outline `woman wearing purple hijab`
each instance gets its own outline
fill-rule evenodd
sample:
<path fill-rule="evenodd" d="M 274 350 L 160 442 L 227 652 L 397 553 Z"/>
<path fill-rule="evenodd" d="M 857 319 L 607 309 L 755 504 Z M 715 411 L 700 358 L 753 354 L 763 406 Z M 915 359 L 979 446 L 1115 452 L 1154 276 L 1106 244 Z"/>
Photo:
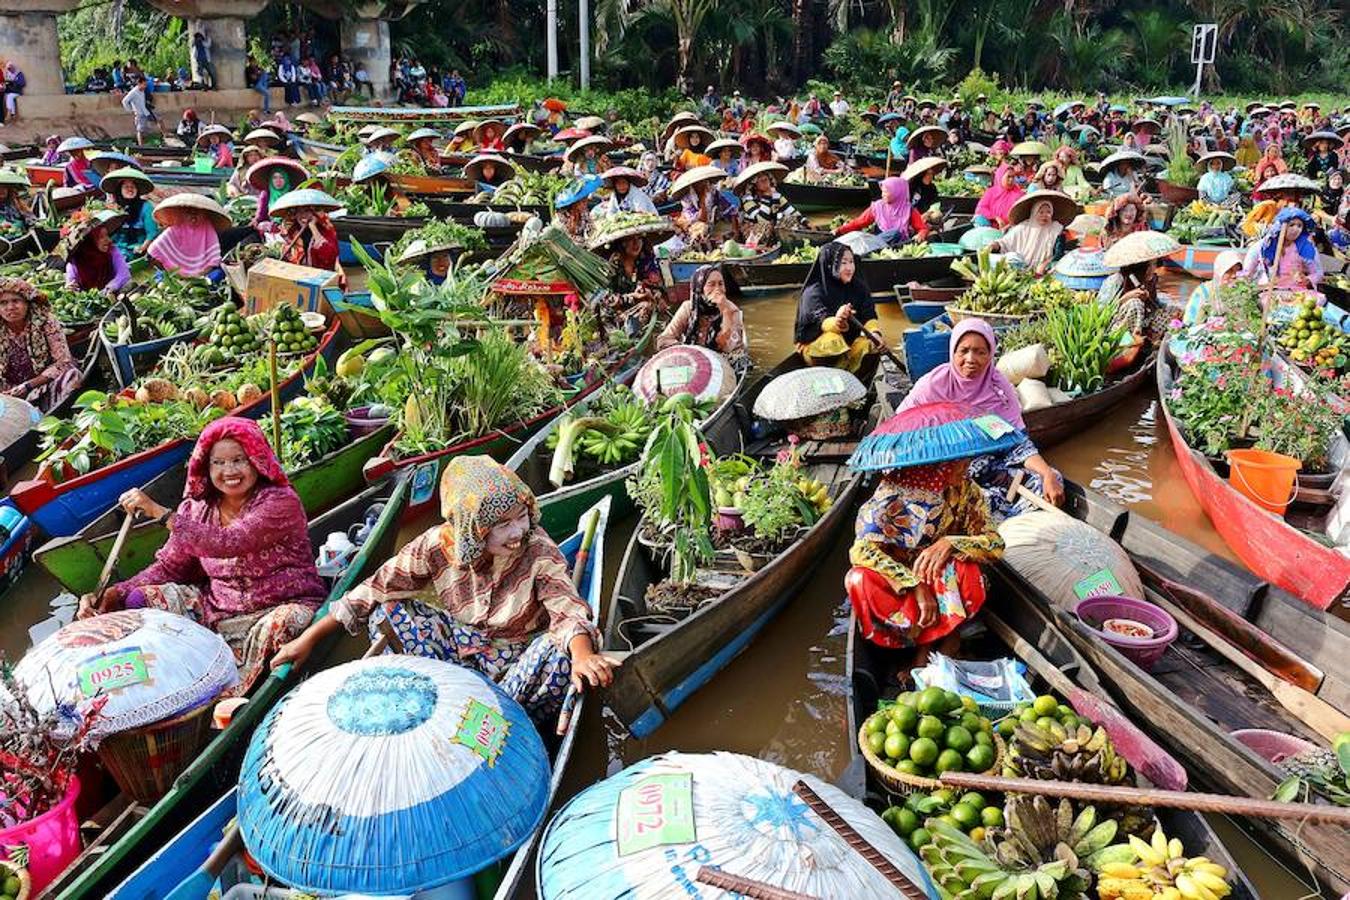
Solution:
<path fill-rule="evenodd" d="M 969 404 L 981 413 L 996 414 L 1021 432 L 1026 430 L 1016 389 L 994 365 L 997 349 L 997 340 L 990 325 L 977 317 L 963 320 L 952 330 L 950 341 L 950 361 L 933 369 L 918 380 L 896 412 L 922 404 L 940 402 L 957 402 Z M 1026 499 L 1014 503 L 1007 500 L 1007 490 L 1019 471 L 1028 489 L 1041 494 L 1051 503 L 1060 506 L 1064 497 L 1062 478 L 1041 455 L 1029 438 L 1024 438 L 1018 445 L 1002 453 L 972 460 L 968 474 L 983 490 L 995 519 L 999 521 L 1028 510 L 1031 505 Z"/>
<path fill-rule="evenodd" d="M 909 183 L 903 177 L 893 176 L 882 181 L 881 188 L 881 198 L 873 202 L 861 215 L 836 229 L 834 233 L 840 235 L 865 229 L 874 225 L 882 238 L 891 246 L 896 246 L 913 239 L 923 242 L 927 240 L 929 227 L 921 212 L 911 204 Z"/>

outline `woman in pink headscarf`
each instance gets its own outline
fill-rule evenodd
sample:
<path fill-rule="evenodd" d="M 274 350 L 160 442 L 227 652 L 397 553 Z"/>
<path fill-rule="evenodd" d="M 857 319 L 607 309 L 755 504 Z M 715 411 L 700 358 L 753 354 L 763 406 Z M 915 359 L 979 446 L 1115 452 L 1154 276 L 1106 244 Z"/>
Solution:
<path fill-rule="evenodd" d="M 910 198 L 910 186 L 903 177 L 893 176 L 884 180 L 881 185 L 881 198 L 873 202 L 861 215 L 835 229 L 834 234 L 839 235 L 863 230 L 874 225 L 880 236 L 891 246 L 896 246 L 913 239 L 923 242 L 927 240 L 929 228 L 921 212 L 913 207 Z"/>
<path fill-rule="evenodd" d="M 896 412 L 926 403 L 951 402 L 968 404 L 982 414 L 995 414 L 1020 431 L 1026 429 L 1016 389 L 996 367 L 997 341 L 992 328 L 981 318 L 962 319 L 952 331 L 949 342 L 950 361 L 931 370 L 917 381 Z M 1008 489 L 1017 474 L 1023 474 L 1023 484 L 1058 506 L 1064 499 L 1062 478 L 1041 455 L 1029 438 L 1025 438 L 1018 445 L 1002 453 L 973 460 L 968 473 L 984 492 L 996 522 L 1030 509 L 1029 501 L 1010 502 L 1007 498 Z"/>
<path fill-rule="evenodd" d="M 130 489 L 118 499 L 125 512 L 159 520 L 169 529 L 169 537 L 151 565 L 136 576 L 108 588 L 97 608 L 92 594 L 81 599 L 79 618 L 118 609 L 151 607 L 190 617 L 220 634 L 232 648 L 241 674 L 239 694 L 247 691 L 277 648 L 301 634 L 326 596 L 324 586 L 313 561 L 304 508 L 256 421 L 228 416 L 209 424 L 199 437 L 189 461 L 183 501 L 172 511 L 139 489 Z"/>
<path fill-rule="evenodd" d="M 1020 161 L 1003 162 L 996 171 L 991 186 L 984 191 L 977 205 L 973 220 L 976 225 L 1001 227 L 1005 225 L 1012 207 L 1025 193 L 1024 189 L 1018 184 L 1017 177 L 1022 170 Z"/>
<path fill-rule="evenodd" d="M 147 255 L 154 263 L 165 270 L 187 277 L 207 276 L 221 266 L 221 252 L 220 231 L 230 226 L 229 216 L 212 200 L 194 195 L 176 195 L 162 203 L 154 211 L 155 221 L 164 229 L 147 248 Z M 179 197 L 190 198 L 180 203 L 175 203 Z"/>

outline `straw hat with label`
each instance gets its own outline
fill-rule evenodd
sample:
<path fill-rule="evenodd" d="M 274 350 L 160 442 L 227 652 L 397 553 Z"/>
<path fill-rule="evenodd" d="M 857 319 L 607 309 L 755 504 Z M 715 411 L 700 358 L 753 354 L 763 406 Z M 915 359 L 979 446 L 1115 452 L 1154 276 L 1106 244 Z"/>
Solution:
<path fill-rule="evenodd" d="M 686 172 L 679 177 L 670 188 L 669 195 L 671 199 L 680 199 L 696 185 L 703 182 L 716 182 L 725 178 L 726 174 L 723 170 L 715 166 L 708 165 L 697 167 Z"/>
<path fill-rule="evenodd" d="M 1102 260 L 1108 267 L 1119 268 L 1135 265 L 1163 258 L 1180 250 L 1182 246 L 1174 238 L 1162 232 L 1147 230 L 1130 233 L 1123 237 L 1106 250 Z"/>
<path fill-rule="evenodd" d="M 162 227 L 167 228 L 176 224 L 192 211 L 206 216 L 218 231 L 231 227 L 232 223 L 227 213 L 214 199 L 202 195 L 189 192 L 183 192 L 172 196 L 160 202 L 154 212 L 155 221 Z"/>
<path fill-rule="evenodd" d="M 714 132 L 702 125 L 689 125 L 680 128 L 674 135 L 674 146 L 680 150 L 688 149 L 692 135 L 698 134 L 703 140 L 704 150 L 715 138 Z"/>
<path fill-rule="evenodd" d="M 674 231 L 674 224 L 668 217 L 652 214 L 629 214 L 620 219 L 609 217 L 600 219 L 594 232 L 588 242 L 588 249 L 598 252 L 611 245 L 632 236 L 641 236 L 655 241 L 669 237 Z"/>
<path fill-rule="evenodd" d="M 1027 219 L 1036 205 L 1044 201 L 1052 203 L 1054 220 L 1066 226 L 1082 211 L 1079 205 L 1070 197 L 1058 191 L 1048 190 L 1039 190 L 1022 196 L 1014 203 L 1009 212 L 1008 219 L 1012 225 Z"/>

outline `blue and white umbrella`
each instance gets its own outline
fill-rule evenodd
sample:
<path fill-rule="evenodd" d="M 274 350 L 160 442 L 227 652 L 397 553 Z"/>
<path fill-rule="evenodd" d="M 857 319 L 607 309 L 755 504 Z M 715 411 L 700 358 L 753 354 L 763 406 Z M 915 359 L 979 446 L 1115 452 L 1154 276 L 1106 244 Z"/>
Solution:
<path fill-rule="evenodd" d="M 15 668 L 13 673 L 39 711 L 58 709 L 75 713 L 96 699 L 107 697 L 89 733 L 99 738 L 171 718 L 206 704 L 239 681 L 233 652 L 219 635 L 185 617 L 154 609 L 132 609 L 77 620 L 64 626 L 28 652 Z M 74 714 L 66 718 L 72 731 L 76 724 Z"/>
<path fill-rule="evenodd" d="M 539 900 L 662 900 L 673 897 L 713 900 L 735 895 L 694 880 L 701 866 L 819 898 L 896 897 L 897 890 L 793 792 L 794 783 L 802 779 L 864 838 L 932 899 L 939 894 L 910 848 L 874 813 L 840 790 L 817 779 L 765 761 L 733 753 L 687 754 L 671 752 L 636 764 L 578 794 L 548 823 L 536 863 Z"/>
<path fill-rule="evenodd" d="M 550 770 L 543 743 L 523 708 L 487 679 L 453 663 L 412 656 L 385 656 L 355 661 L 321 672 L 289 693 L 267 716 L 252 737 L 239 778 L 238 821 L 246 846 L 266 874 L 296 889 L 316 893 L 406 894 L 438 887 L 468 877 L 515 850 L 537 828 L 546 811 Z"/>

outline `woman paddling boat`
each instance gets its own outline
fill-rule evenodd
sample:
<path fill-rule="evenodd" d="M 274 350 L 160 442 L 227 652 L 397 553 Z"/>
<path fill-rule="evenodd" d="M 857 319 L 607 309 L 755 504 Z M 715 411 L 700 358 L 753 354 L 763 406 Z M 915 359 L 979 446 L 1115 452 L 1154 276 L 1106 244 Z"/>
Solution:
<path fill-rule="evenodd" d="M 45 412 L 50 411 L 79 386 L 82 375 L 71 352 L 61 324 L 51 310 L 47 297 L 26 280 L 6 276 L 0 278 L 0 332 L 3 336 L 3 371 L 0 375 L 0 393 L 22 399 Z"/>
<path fill-rule="evenodd" d="M 808 365 L 828 365 L 854 372 L 859 371 L 867 358 L 879 352 L 864 332 L 875 331 L 879 324 L 870 289 L 858 273 L 856 259 L 851 249 L 841 244 L 832 242 L 821 249 L 802 289 L 794 329 L 794 339 L 799 353 Z"/>
<path fill-rule="evenodd" d="M 303 507 L 256 421 L 228 416 L 205 427 L 190 456 L 184 500 L 172 511 L 136 488 L 124 492 L 119 501 L 126 513 L 166 521 L 171 537 L 156 555 L 156 562 L 133 578 L 110 586 L 101 598 L 89 593 L 80 601 L 80 619 L 122 608 L 155 608 L 191 617 L 220 634 L 231 647 L 241 674 L 239 693 L 247 692 L 263 672 L 266 661 L 278 648 L 301 633 L 324 598 L 324 586 L 312 560 Z"/>

